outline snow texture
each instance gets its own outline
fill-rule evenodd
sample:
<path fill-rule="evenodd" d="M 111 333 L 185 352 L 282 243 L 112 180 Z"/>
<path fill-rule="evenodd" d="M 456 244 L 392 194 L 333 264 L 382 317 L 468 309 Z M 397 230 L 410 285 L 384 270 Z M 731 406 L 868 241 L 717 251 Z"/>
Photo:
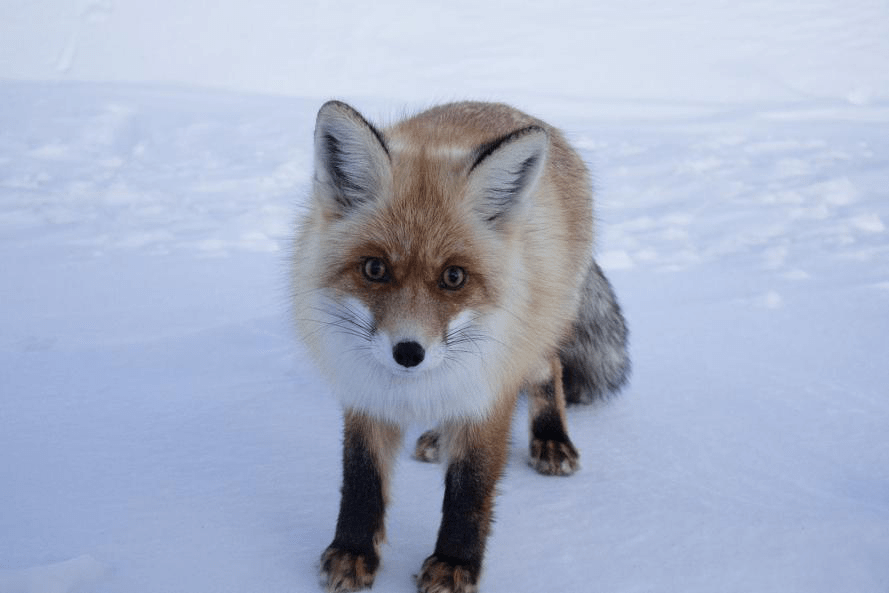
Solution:
<path fill-rule="evenodd" d="M 631 331 L 634 377 L 618 399 L 569 411 L 570 432 L 581 453 L 582 470 L 566 480 L 540 476 L 528 467 L 525 409 L 519 409 L 482 583 L 485 592 L 889 592 L 889 98 L 889 9 L 884 2 L 674 2 L 485 4 L 456 1 L 436 8 L 412 3 L 237 3 L 80 1 L 0 4 L 0 485 L 0 593 L 317 592 L 317 559 L 333 535 L 339 488 L 340 410 L 295 340 L 287 307 L 289 236 L 310 184 L 312 125 L 322 98 L 338 95 L 380 123 L 444 99 L 471 98 L 506 100 L 560 127 L 593 167 L 597 187 L 598 257 L 620 296 Z M 412 462 L 406 446 L 396 469 L 383 563 L 374 591 L 413 592 L 411 577 L 434 546 L 442 495 L 442 467 Z"/>

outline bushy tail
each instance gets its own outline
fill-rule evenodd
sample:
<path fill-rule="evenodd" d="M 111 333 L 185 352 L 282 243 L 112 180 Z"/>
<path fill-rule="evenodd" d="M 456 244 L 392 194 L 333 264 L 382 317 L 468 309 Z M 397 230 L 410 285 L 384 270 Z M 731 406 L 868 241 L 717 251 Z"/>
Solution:
<path fill-rule="evenodd" d="M 598 265 L 592 261 L 585 280 L 577 318 L 574 323 L 572 332 L 560 349 L 560 357 L 563 367 L 563 383 L 567 403 L 590 403 L 599 398 L 618 391 L 627 382 L 631 366 L 627 348 L 628 329 L 611 285 Z"/>

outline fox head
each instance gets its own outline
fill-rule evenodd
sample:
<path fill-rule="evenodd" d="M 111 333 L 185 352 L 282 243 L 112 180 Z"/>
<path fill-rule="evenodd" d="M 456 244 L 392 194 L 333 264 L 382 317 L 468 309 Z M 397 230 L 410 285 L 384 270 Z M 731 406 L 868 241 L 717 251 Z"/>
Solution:
<path fill-rule="evenodd" d="M 304 328 L 347 405 L 395 419 L 413 417 L 438 421 L 456 416 L 485 414 L 501 382 L 496 374 L 508 372 L 509 338 L 505 328 L 522 320 L 514 318 L 513 305 L 531 286 L 535 272 L 526 268 L 521 249 L 522 236 L 529 231 L 527 222 L 548 156 L 547 130 L 531 125 L 480 142 L 444 121 L 433 129 L 409 126 L 410 120 L 383 133 L 345 103 L 329 102 L 319 110 L 314 137 L 315 168 L 311 214 L 294 256 L 312 263 L 295 267 L 307 277 L 296 279 L 295 291 L 310 290 L 313 298 L 304 312 L 315 324 Z"/>

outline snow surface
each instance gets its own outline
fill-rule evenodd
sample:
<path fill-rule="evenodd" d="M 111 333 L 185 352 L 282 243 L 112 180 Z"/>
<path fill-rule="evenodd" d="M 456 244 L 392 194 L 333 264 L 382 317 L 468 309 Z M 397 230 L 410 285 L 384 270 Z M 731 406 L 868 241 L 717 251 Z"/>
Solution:
<path fill-rule="evenodd" d="M 332 536 L 338 502 L 341 413 L 293 338 L 286 298 L 288 240 L 311 173 L 311 128 L 321 96 L 346 97 L 372 118 L 385 121 L 441 99 L 472 97 L 508 100 L 563 128 L 595 171 L 600 231 L 597 251 L 620 296 L 632 333 L 634 375 L 623 395 L 605 404 L 571 410 L 568 421 L 584 467 L 568 480 L 538 476 L 526 463 L 525 409 L 519 409 L 482 583 L 484 592 L 889 592 L 889 239 L 889 9 L 884 2 L 671 3 L 543 4 L 512 9 L 507 3 L 452 2 L 446 10 L 390 1 L 371 11 L 349 1 L 341 11 L 318 4 L 224 2 L 211 12 L 194 0 L 151 4 L 54 1 L 0 5 L 0 478 L 0 593 L 318 591 L 315 563 Z M 411 576 L 434 545 L 442 494 L 442 468 L 411 461 L 405 451 L 397 466 L 384 560 L 374 591 L 412 592 Z"/>

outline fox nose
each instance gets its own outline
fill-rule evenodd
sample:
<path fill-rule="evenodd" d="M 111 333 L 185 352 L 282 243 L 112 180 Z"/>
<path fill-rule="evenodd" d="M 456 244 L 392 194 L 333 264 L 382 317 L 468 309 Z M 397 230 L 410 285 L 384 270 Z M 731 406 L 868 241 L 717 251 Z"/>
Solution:
<path fill-rule="evenodd" d="M 414 341 L 405 341 L 397 343 L 393 349 L 393 357 L 398 364 L 408 368 L 418 366 L 423 360 L 425 355 L 424 348 L 418 343 Z"/>

